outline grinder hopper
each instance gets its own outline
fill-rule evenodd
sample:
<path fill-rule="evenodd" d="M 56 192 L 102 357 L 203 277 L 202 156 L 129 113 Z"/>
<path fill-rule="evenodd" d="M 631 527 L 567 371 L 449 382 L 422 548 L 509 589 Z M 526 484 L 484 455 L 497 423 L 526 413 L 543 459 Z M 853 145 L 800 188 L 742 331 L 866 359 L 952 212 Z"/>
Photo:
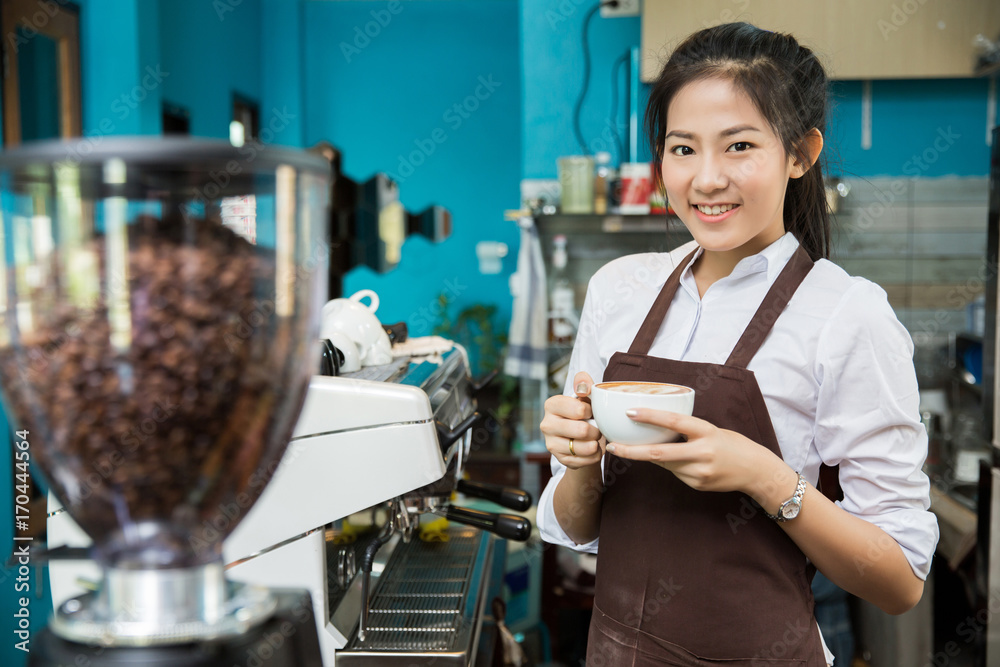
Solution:
<path fill-rule="evenodd" d="M 279 463 L 299 414 L 313 369 L 319 307 L 325 300 L 328 248 L 325 242 L 329 185 L 327 162 L 297 151 L 184 139 L 108 138 L 31 145 L 0 154 L 0 384 L 12 426 L 31 433 L 31 457 L 64 507 L 94 542 L 93 557 L 105 574 L 97 592 L 65 602 L 55 613 L 50 628 L 64 640 L 109 646 L 158 646 L 238 636 L 270 616 L 277 605 L 269 591 L 227 583 L 223 574 L 221 543 L 250 509 Z"/>

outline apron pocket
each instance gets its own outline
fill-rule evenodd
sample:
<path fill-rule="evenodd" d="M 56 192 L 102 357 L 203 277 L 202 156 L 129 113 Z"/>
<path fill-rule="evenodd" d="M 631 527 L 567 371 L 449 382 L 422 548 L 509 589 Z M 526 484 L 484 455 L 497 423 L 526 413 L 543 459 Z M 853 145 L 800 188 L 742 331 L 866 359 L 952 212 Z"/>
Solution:
<path fill-rule="evenodd" d="M 701 657 L 675 644 L 625 625 L 605 614 L 595 603 L 588 639 L 586 667 L 826 667 L 825 660 L 812 665 L 804 659 L 759 658 L 715 659 Z"/>
<path fill-rule="evenodd" d="M 592 621 L 589 629 L 586 662 L 586 667 L 632 667 L 635 653 L 636 632 L 616 622 L 604 613 L 595 605 L 593 609 Z"/>
<path fill-rule="evenodd" d="M 790 659 L 757 657 L 726 659 L 716 659 L 699 656 L 675 644 L 645 633 L 640 633 L 637 641 L 635 667 L 677 666 L 681 667 L 827 667 L 823 664 L 812 666 L 804 659 Z"/>

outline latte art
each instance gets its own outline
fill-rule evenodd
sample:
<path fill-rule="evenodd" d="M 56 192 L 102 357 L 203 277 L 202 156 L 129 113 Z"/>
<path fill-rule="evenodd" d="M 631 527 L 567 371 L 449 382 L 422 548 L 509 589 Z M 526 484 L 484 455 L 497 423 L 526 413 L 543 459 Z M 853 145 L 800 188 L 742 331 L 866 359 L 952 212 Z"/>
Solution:
<path fill-rule="evenodd" d="M 631 382 L 613 382 L 611 383 L 601 383 L 599 386 L 603 389 L 610 391 L 652 395 L 659 395 L 682 394 L 690 392 L 690 388 L 677 385 L 657 383 Z"/>

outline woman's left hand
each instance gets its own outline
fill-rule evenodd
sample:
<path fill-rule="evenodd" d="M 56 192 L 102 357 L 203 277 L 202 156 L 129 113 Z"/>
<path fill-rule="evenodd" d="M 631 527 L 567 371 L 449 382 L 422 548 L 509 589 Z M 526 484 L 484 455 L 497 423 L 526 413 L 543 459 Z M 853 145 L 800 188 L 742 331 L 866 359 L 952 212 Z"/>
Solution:
<path fill-rule="evenodd" d="M 651 445 L 625 445 L 611 442 L 607 449 L 622 458 L 652 462 L 672 472 L 683 482 L 696 490 L 725 492 L 742 491 L 753 497 L 760 493 L 761 484 L 775 473 L 769 473 L 776 462 L 787 468 L 777 457 L 764 447 L 737 432 L 719 428 L 703 419 L 671 412 L 648 409 L 636 409 L 629 412 L 631 420 L 669 428 L 685 436 L 687 440 Z"/>

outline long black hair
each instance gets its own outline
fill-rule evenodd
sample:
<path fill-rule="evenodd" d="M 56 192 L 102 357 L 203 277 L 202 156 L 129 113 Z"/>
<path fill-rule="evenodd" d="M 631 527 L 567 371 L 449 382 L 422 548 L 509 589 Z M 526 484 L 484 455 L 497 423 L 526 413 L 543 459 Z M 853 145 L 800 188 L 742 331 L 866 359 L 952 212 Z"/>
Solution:
<path fill-rule="evenodd" d="M 808 165 L 809 157 L 803 137 L 814 128 L 825 134 L 827 110 L 827 75 L 816 55 L 790 35 L 767 31 L 743 22 L 720 25 L 695 32 L 679 45 L 664 66 L 652 87 L 645 116 L 645 124 L 655 165 L 662 165 L 669 103 L 683 86 L 695 80 L 711 77 L 728 78 L 747 95 L 780 139 L 786 153 Z M 789 179 L 784 201 L 784 229 L 792 232 L 813 260 L 829 257 L 831 240 L 830 217 L 827 208 L 821 162 L 817 161 L 801 178 Z M 658 178 L 662 187 L 662 176 L 657 168 Z"/>

